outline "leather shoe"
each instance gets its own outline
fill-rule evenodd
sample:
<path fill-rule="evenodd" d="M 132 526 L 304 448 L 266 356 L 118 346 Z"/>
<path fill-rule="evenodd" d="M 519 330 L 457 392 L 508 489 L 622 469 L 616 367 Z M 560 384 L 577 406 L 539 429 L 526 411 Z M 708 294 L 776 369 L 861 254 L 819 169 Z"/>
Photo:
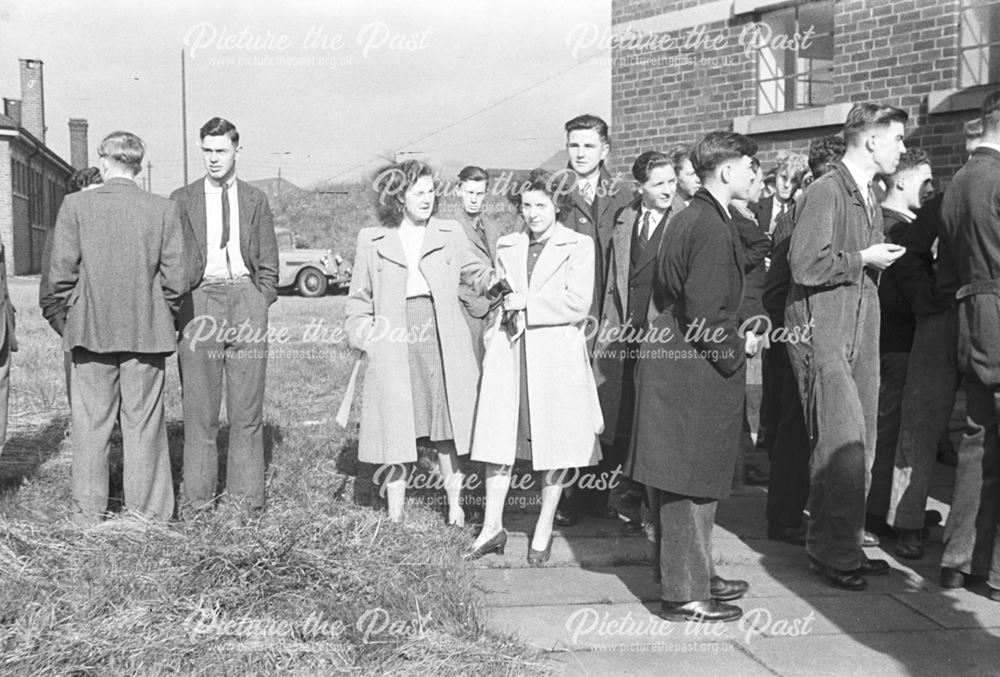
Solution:
<path fill-rule="evenodd" d="M 894 548 L 894 553 L 898 556 L 907 559 L 922 559 L 924 555 L 924 547 L 922 534 L 922 530 L 912 529 L 900 529 L 898 542 Z"/>
<path fill-rule="evenodd" d="M 785 527 L 778 524 L 768 524 L 767 536 L 768 540 L 779 541 L 800 545 L 804 544 L 806 540 L 806 527 Z"/>
<path fill-rule="evenodd" d="M 580 520 L 580 514 L 575 511 L 567 509 L 557 509 L 554 518 L 554 525 L 562 527 L 571 527 L 577 524 Z"/>
<path fill-rule="evenodd" d="M 847 571 L 838 570 L 823 564 L 811 557 L 810 558 L 810 566 L 811 570 L 827 579 L 833 586 L 852 591 L 861 591 L 867 589 L 867 580 L 856 572 L 859 570 Z"/>
<path fill-rule="evenodd" d="M 728 580 L 718 576 L 713 576 L 710 581 L 710 592 L 712 599 L 720 601 L 732 601 L 741 598 L 749 589 L 749 583 L 743 580 Z"/>
<path fill-rule="evenodd" d="M 866 530 L 863 536 L 862 547 L 878 547 L 880 544 L 880 540 L 878 536 L 871 532 Z"/>
<path fill-rule="evenodd" d="M 924 528 L 940 525 L 942 521 L 942 514 L 936 510 L 926 510 L 924 513 Z"/>
<path fill-rule="evenodd" d="M 462 559 L 465 561 L 470 561 L 477 560 L 492 552 L 503 555 L 505 551 L 505 547 L 508 539 L 508 535 L 505 529 L 501 529 L 500 531 L 488 540 L 478 547 L 472 549 L 463 554 Z"/>
<path fill-rule="evenodd" d="M 686 602 L 661 602 L 661 611 L 659 616 L 667 621 L 724 622 L 739 620 L 743 613 L 741 608 L 737 606 L 720 602 L 714 599 Z"/>
<path fill-rule="evenodd" d="M 882 575 L 888 574 L 890 567 L 887 561 L 880 559 L 871 559 L 865 558 L 860 566 L 851 573 L 861 576 Z"/>
<path fill-rule="evenodd" d="M 948 567 L 941 567 L 940 584 L 942 588 L 950 589 L 963 588 L 966 582 L 966 574 L 954 568 Z"/>
<path fill-rule="evenodd" d="M 769 482 L 769 473 L 766 471 L 751 465 L 747 465 L 744 470 L 744 483 L 748 485 L 757 486 L 767 485 Z"/>

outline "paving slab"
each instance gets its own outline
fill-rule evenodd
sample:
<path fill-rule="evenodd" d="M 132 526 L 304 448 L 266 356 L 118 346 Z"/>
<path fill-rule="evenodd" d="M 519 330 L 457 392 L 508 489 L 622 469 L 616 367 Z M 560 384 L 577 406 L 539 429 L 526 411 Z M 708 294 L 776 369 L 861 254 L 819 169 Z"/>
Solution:
<path fill-rule="evenodd" d="M 554 674 L 568 677 L 646 676 L 681 675 L 689 677 L 772 677 L 776 674 L 758 662 L 756 658 L 742 651 L 733 642 L 695 643 L 679 642 L 667 645 L 646 645 L 637 647 L 617 646 L 601 651 L 594 650 L 553 652 L 547 655 L 555 663 Z"/>
<path fill-rule="evenodd" d="M 944 627 L 951 629 L 985 628 L 1000 629 L 1000 603 L 988 599 L 981 588 L 977 590 L 956 589 L 952 590 L 940 589 L 933 594 L 911 595 L 896 595 L 895 598 Z M 997 673 L 1000 673 L 1000 644 L 997 648 Z"/>

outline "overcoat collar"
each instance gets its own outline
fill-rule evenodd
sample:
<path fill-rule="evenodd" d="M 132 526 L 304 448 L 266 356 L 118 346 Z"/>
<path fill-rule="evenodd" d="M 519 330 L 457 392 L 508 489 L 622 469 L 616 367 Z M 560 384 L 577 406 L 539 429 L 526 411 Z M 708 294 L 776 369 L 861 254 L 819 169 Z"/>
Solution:
<path fill-rule="evenodd" d="M 397 228 L 389 228 L 381 226 L 372 237 L 379 255 L 404 267 L 408 267 L 406 257 Z M 444 248 L 447 243 L 448 237 L 447 233 L 452 232 L 457 224 L 451 221 L 441 220 L 432 217 L 427 223 L 421 251 L 421 260 L 431 253 Z"/>
<path fill-rule="evenodd" d="M 576 243 L 576 234 L 557 221 L 552 227 L 553 231 L 546 245 L 539 256 L 532 273 L 531 286 L 536 288 L 544 284 L 570 255 L 570 248 L 564 245 Z M 520 279 L 522 289 L 527 289 L 528 285 L 526 266 L 529 235 L 523 230 L 506 242 L 498 242 L 498 257 L 503 249 L 511 250 L 511 254 L 505 258 L 510 273 Z"/>

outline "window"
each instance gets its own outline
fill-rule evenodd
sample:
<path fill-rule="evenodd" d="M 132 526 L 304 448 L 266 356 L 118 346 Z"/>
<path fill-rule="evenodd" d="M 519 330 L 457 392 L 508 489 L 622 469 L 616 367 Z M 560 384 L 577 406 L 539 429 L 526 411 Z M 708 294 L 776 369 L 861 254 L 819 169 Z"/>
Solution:
<path fill-rule="evenodd" d="M 751 44 L 757 47 L 757 110 L 759 114 L 765 114 L 827 105 L 833 102 L 834 14 L 834 0 L 822 0 L 762 14 L 759 22 L 750 25 L 756 28 Z"/>
<path fill-rule="evenodd" d="M 961 0 L 960 18 L 959 87 L 971 87 L 1000 81 L 1000 2 L 990 2 L 986 0 Z"/>

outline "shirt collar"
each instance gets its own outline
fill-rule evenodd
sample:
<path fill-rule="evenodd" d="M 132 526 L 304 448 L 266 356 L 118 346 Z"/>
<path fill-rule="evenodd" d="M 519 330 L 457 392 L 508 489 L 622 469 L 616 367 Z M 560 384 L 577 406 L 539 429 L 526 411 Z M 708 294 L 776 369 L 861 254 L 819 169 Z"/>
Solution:
<path fill-rule="evenodd" d="M 204 180 L 205 193 L 221 193 L 222 189 L 222 185 L 218 186 L 213 185 L 209 178 L 206 176 Z M 227 189 L 232 190 L 236 187 L 237 179 L 235 172 L 228 182 L 225 183 Z"/>
<path fill-rule="evenodd" d="M 1000 152 L 1000 145 L 992 143 L 986 142 L 982 142 L 978 144 L 977 148 L 988 148 L 998 152 Z"/>
<path fill-rule="evenodd" d="M 845 157 L 842 159 L 842 163 L 848 171 L 858 188 L 867 201 L 868 198 L 868 189 L 875 175 L 868 176 L 862 169 Z"/>
<path fill-rule="evenodd" d="M 642 204 L 640 218 L 644 219 L 647 213 L 652 213 L 651 221 L 655 227 L 660 222 L 664 216 L 667 210 L 662 210 L 654 208 L 649 208 Z"/>

